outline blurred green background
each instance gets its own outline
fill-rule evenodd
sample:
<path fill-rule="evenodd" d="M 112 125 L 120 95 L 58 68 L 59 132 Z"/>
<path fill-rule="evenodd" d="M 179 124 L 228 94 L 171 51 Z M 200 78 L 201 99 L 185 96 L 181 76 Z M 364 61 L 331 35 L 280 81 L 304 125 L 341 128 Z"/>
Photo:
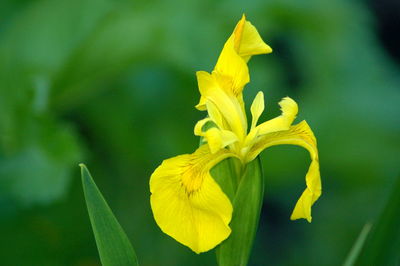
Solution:
<path fill-rule="evenodd" d="M 254 57 L 250 63 L 251 83 L 246 87 L 245 97 L 248 104 L 259 90 L 263 90 L 266 98 L 266 110 L 262 120 L 279 115 L 278 100 L 289 95 L 299 103 L 300 112 L 296 121 L 307 120 L 318 139 L 323 187 L 323 195 L 313 208 L 313 222 L 288 220 L 294 205 L 304 188 L 304 177 L 309 164 L 308 152 L 300 148 L 289 146 L 273 147 L 262 154 L 266 185 L 265 202 L 250 265 L 341 265 L 364 224 L 375 219 L 380 212 L 395 178 L 400 174 L 400 113 L 399 28 L 400 4 L 394 0 L 377 1 L 299 1 L 295 0 L 243 1 L 202 1 L 20 0 L 1 0 L 0 6 L 0 265 L 100 265 L 82 193 L 78 163 L 85 162 L 133 244 L 142 265 L 215 265 L 214 252 L 196 255 L 161 232 L 154 222 L 150 211 L 148 181 L 153 170 L 166 158 L 194 151 L 199 141 L 193 134 L 193 125 L 205 115 L 193 109 L 199 98 L 195 73 L 198 69 L 211 71 L 224 43 L 243 12 L 258 29 L 262 37 L 274 50 L 273 54 Z"/>

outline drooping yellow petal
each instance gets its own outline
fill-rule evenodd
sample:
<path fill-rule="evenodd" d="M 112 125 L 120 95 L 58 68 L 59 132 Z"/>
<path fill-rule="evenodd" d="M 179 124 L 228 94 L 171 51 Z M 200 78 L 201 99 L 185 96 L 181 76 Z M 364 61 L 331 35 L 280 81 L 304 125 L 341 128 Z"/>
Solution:
<path fill-rule="evenodd" d="M 232 214 L 232 205 L 228 198 L 210 175 L 210 169 L 219 162 L 228 157 L 234 156 L 226 150 L 221 150 L 215 154 L 211 154 L 207 145 L 203 145 L 192 154 L 188 154 L 182 155 L 165 160 L 154 172 L 150 178 L 151 206 L 155 220 L 163 232 L 169 235 L 179 242 L 187 246 L 197 253 L 205 252 L 213 248 L 227 238 L 231 231 L 229 225 Z"/>
<path fill-rule="evenodd" d="M 264 110 L 264 96 L 262 91 L 259 91 L 254 99 L 250 109 L 251 111 L 252 116 L 252 120 L 251 129 L 255 128 L 255 127 L 260 116 Z"/>
<path fill-rule="evenodd" d="M 298 112 L 298 106 L 296 102 L 290 98 L 288 97 L 284 97 L 279 103 L 282 113 L 281 115 L 277 117 L 263 123 L 258 126 L 259 131 L 258 132 L 259 135 L 262 135 L 270 133 L 279 131 L 288 130 L 296 117 L 296 116 Z"/>
<path fill-rule="evenodd" d="M 235 49 L 238 53 L 246 62 L 254 55 L 271 53 L 272 51 L 271 47 L 266 44 L 262 39 L 257 30 L 251 23 L 252 22 L 246 21 L 245 15 L 243 15 L 241 20 L 238 23 L 234 31 L 233 36 L 234 34 Z"/>
<path fill-rule="evenodd" d="M 250 161 L 254 159 L 265 149 L 271 146 L 286 144 L 298 145 L 305 148 L 309 151 L 311 159 L 312 160 L 306 175 L 306 188 L 297 203 L 291 216 L 292 220 L 304 218 L 311 222 L 311 207 L 321 194 L 321 182 L 319 168 L 319 163 L 316 139 L 312 131 L 305 120 L 296 125 L 291 126 L 289 130 L 272 133 L 260 137 L 247 154 L 247 161 Z"/>

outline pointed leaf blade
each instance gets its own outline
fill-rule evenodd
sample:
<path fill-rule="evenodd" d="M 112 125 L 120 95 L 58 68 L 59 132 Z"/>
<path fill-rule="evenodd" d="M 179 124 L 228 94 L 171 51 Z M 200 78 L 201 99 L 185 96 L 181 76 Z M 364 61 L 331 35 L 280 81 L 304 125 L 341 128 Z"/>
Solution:
<path fill-rule="evenodd" d="M 134 266 L 138 265 L 136 254 L 128 238 L 112 212 L 92 178 L 88 170 L 84 164 L 80 164 L 83 188 L 88 211 L 101 261 L 103 266 Z"/>

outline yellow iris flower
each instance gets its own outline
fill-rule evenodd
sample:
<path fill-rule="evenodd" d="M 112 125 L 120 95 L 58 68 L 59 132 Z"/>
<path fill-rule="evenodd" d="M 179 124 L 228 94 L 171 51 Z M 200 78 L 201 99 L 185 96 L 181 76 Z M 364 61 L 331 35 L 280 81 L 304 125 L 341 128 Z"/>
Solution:
<path fill-rule="evenodd" d="M 151 206 L 155 220 L 163 232 L 169 235 L 179 242 L 187 246 L 197 253 L 205 252 L 213 248 L 227 238 L 231 232 L 229 225 L 233 210 L 230 200 L 210 174 L 210 170 L 217 164 L 228 157 L 236 157 L 244 165 L 253 160 L 265 149 L 271 146 L 283 144 L 291 144 L 304 147 L 310 152 L 311 162 L 306 178 L 306 188 L 295 206 L 291 219 L 305 218 L 311 223 L 311 207 L 321 194 L 321 186 L 316 138 L 308 125 L 305 121 L 292 125 L 298 111 L 298 107 L 295 101 L 288 97 L 282 99 L 279 104 L 283 113 L 274 119 L 258 124 L 258 120 L 264 109 L 264 97 L 261 91 L 257 94 L 250 108 L 252 119 L 249 130 L 242 94 L 244 86 L 250 81 L 247 63 L 253 55 L 272 53 L 272 49 L 264 42 L 254 26 L 243 16 L 224 46 L 214 70 L 210 73 L 203 71 L 196 72 L 201 97 L 196 109 L 207 111 L 208 117 L 195 124 L 194 134 L 203 137 L 206 143 L 200 146 L 194 153 L 181 155 L 163 161 L 150 177 Z"/>

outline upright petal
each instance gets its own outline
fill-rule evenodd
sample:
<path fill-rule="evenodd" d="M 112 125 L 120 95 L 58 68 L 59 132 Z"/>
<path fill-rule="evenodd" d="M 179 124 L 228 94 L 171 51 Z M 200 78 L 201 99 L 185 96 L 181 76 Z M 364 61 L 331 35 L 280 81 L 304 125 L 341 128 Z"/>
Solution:
<path fill-rule="evenodd" d="M 216 110 L 210 110 L 211 115 L 218 115 L 220 114 L 229 126 L 229 128 L 224 128 L 233 132 L 237 135 L 239 139 L 243 138 L 247 130 L 247 121 L 241 105 L 238 99 L 234 95 L 229 95 L 226 91 L 219 87 L 214 76 L 204 71 L 197 71 L 197 76 L 199 88 L 203 99 L 204 99 L 203 103 L 207 108 L 207 103 L 210 102 L 217 108 L 218 112 L 211 112 Z M 221 124 L 219 120 L 214 122 Z"/>
<path fill-rule="evenodd" d="M 207 100 L 205 96 L 208 92 L 214 90 L 219 89 L 218 83 L 217 83 L 215 79 L 212 75 L 205 71 L 197 71 L 196 73 L 198 85 L 201 96 L 199 103 L 196 106 L 197 109 L 201 111 L 205 111 L 206 109 L 206 102 Z"/>
<path fill-rule="evenodd" d="M 296 125 L 291 126 L 289 130 L 272 133 L 262 136 L 258 140 L 250 150 L 247 155 L 247 161 L 250 161 L 254 159 L 265 149 L 271 146 L 285 144 L 289 144 L 301 146 L 305 148 L 309 151 L 311 159 L 312 160 L 306 175 L 306 188 L 297 203 L 291 216 L 292 220 L 304 218 L 311 222 L 311 207 L 320 196 L 322 191 L 321 186 L 317 145 L 316 139 L 312 131 L 305 120 Z"/>
<path fill-rule="evenodd" d="M 250 80 L 248 67 L 246 63 L 242 57 L 238 54 L 234 47 L 234 40 L 231 36 L 225 44 L 223 49 L 219 57 L 213 73 L 221 87 L 229 94 L 237 96 L 242 93 L 244 87 Z"/>
<path fill-rule="evenodd" d="M 228 128 L 228 126 L 220 111 L 219 111 L 217 107 L 213 102 L 209 101 L 206 102 L 206 103 L 208 115 L 212 120 L 220 129 L 224 129 Z"/>
<path fill-rule="evenodd" d="M 251 129 L 255 128 L 259 118 L 264 110 L 265 106 L 264 105 L 264 96 L 262 91 L 259 91 L 254 99 L 250 109 L 251 111 L 252 116 L 252 120 Z"/>
<path fill-rule="evenodd" d="M 219 162 L 233 155 L 225 150 L 221 150 L 215 154 L 211 154 L 207 145 L 203 145 L 192 154 L 186 154 L 165 160 L 154 172 L 150 179 L 150 190 L 152 194 L 150 200 L 154 217 L 157 223 L 163 232 L 169 235 L 179 242 L 187 246 L 197 253 L 205 252 L 213 248 L 229 236 L 231 230 L 229 226 L 232 214 L 232 205 L 228 198 L 210 175 L 210 169 Z"/>
<path fill-rule="evenodd" d="M 239 55 L 247 62 L 253 55 L 266 54 L 271 53 L 272 51 L 271 47 L 266 44 L 262 39 L 257 30 L 251 23 L 252 22 L 247 21 L 245 15 L 243 15 L 241 20 L 238 23 L 233 33 L 235 42 L 235 48 Z"/>
<path fill-rule="evenodd" d="M 238 98 L 239 102 L 243 105 L 242 96 L 242 92 L 245 85 L 250 81 L 249 72 L 247 64 L 248 60 L 254 55 L 270 53 L 272 50 L 261 38 L 257 30 L 243 15 L 241 19 L 236 26 L 233 32 L 224 45 L 213 72 L 212 75 L 220 88 L 224 90 L 228 95 L 232 95 Z M 205 102 L 206 98 L 202 95 L 199 103 L 196 108 L 203 111 L 206 110 Z"/>

